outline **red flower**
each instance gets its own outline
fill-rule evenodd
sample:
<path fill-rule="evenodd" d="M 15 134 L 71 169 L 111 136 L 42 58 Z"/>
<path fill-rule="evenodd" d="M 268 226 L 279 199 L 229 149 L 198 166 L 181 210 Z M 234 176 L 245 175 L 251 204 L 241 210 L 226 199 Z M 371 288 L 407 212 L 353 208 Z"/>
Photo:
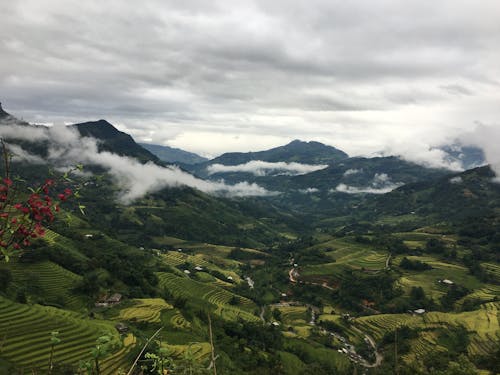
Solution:
<path fill-rule="evenodd" d="M 58 198 L 62 201 L 65 201 L 66 200 L 66 196 L 63 194 L 58 194 Z"/>
<path fill-rule="evenodd" d="M 9 178 L 4 178 L 4 180 L 3 180 L 5 184 L 9 187 L 13 184 L 12 180 Z"/>

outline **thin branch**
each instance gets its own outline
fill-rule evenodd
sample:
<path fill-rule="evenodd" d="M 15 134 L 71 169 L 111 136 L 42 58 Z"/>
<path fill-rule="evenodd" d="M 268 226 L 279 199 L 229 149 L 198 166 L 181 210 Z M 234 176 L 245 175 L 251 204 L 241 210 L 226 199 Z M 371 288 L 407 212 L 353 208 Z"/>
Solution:
<path fill-rule="evenodd" d="M 160 332 L 163 328 L 164 327 L 160 327 L 146 342 L 144 346 L 139 354 L 136 358 L 132 366 L 128 372 L 127 375 L 131 375 L 133 370 L 137 364 L 137 363 L 149 344 Z"/>
<path fill-rule="evenodd" d="M 213 341 L 212 326 L 211 322 L 210 313 L 207 313 L 209 326 L 209 331 L 211 350 L 211 354 L 213 367 L 214 375 L 217 375 L 216 365 L 215 360 L 216 360 L 214 346 Z"/>

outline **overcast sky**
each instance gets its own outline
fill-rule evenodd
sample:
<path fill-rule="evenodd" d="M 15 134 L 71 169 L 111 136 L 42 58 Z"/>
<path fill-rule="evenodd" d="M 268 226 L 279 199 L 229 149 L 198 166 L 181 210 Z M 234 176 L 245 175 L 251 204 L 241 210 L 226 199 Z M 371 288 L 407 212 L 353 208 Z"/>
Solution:
<path fill-rule="evenodd" d="M 227 151 L 258 150 L 280 145 L 295 139 L 316 140 L 338 147 L 352 155 L 369 154 L 379 151 L 403 154 L 412 159 L 426 159 L 428 146 L 449 141 L 481 124 L 500 128 L 500 0 L 341 1 L 331 0 L 193 1 L 23 0 L 0 0 L 1 25 L 0 98 L 5 110 L 28 121 L 42 123 L 69 123 L 105 118 L 140 141 L 169 145 L 212 156 Z"/>

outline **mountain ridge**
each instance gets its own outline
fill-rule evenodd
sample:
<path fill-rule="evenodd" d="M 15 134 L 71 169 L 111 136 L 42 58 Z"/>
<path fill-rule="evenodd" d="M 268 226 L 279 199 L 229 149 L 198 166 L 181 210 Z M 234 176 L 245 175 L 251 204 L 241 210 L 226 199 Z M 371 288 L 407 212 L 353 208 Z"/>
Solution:
<path fill-rule="evenodd" d="M 144 143 L 138 143 L 139 145 L 158 157 L 161 160 L 168 163 L 194 164 L 198 164 L 210 160 L 195 153 L 184 150 L 181 149 L 163 145 Z"/>

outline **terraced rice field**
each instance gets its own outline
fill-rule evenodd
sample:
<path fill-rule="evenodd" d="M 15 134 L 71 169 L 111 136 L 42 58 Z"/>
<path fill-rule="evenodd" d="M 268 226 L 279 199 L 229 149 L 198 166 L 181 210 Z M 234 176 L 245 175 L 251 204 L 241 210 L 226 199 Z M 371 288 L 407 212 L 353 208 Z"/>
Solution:
<path fill-rule="evenodd" d="M 500 338 L 500 327 L 498 318 L 500 309 L 500 302 L 483 304 L 479 310 L 475 311 L 456 313 L 430 312 L 420 316 L 413 316 L 409 314 L 385 314 L 362 317 L 356 319 L 355 325 L 364 331 L 372 335 L 377 341 L 381 340 L 385 333 L 393 331 L 398 327 L 405 325 L 412 328 L 423 328 L 431 330 L 421 333 L 415 344 L 421 343 L 424 346 L 429 347 L 422 340 L 430 342 L 434 339 L 432 335 L 432 329 L 437 328 L 446 328 L 450 326 L 454 326 L 463 325 L 471 334 L 471 341 L 468 350 L 472 355 L 485 354 L 494 349 L 496 343 Z M 426 353 L 424 350 L 418 350 L 416 349 L 411 352 L 418 356 Z"/>
<path fill-rule="evenodd" d="M 19 285 L 34 284 L 39 291 L 36 294 L 44 297 L 46 303 L 62 304 L 66 307 L 75 310 L 85 307 L 83 299 L 71 291 L 80 281 L 82 277 L 69 271 L 54 263 L 49 261 L 34 263 L 19 263 L 13 260 L 4 266 L 11 271 L 13 278 L 13 283 Z"/>
<path fill-rule="evenodd" d="M 425 320 L 420 316 L 413 316 L 409 314 L 381 314 L 377 315 L 374 315 L 357 318 L 355 321 L 355 325 L 365 332 L 369 333 L 376 341 L 380 341 L 387 332 L 392 331 L 401 326 L 405 325 L 409 327 L 418 327 L 423 325 Z"/>
<path fill-rule="evenodd" d="M 307 307 L 301 306 L 291 306 L 289 307 L 279 307 L 278 309 L 281 313 L 281 319 L 284 324 L 292 325 L 298 323 L 306 324 L 306 315 Z"/>
<path fill-rule="evenodd" d="M 431 312 L 424 315 L 426 324 L 457 325 L 461 324 L 465 326 L 469 332 L 475 332 L 472 336 L 472 341 L 468 349 L 471 354 L 483 354 L 494 347 L 495 341 L 500 340 L 500 327 L 499 320 L 500 302 L 490 302 L 482 305 L 480 310 L 467 312 L 455 313 L 449 313 Z"/>
<path fill-rule="evenodd" d="M 131 351 L 136 346 L 137 340 L 133 334 L 128 334 L 123 340 L 123 346 L 120 350 L 103 360 L 101 366 L 101 371 L 103 375 L 114 375 L 120 371 L 124 373 L 124 371 L 128 370 L 133 362 L 133 358 L 130 358 Z"/>
<path fill-rule="evenodd" d="M 212 306 L 216 313 L 220 315 L 225 319 L 234 320 L 239 317 L 247 320 L 256 321 L 260 319 L 251 313 L 256 309 L 256 305 L 250 300 L 232 293 L 222 288 L 212 285 L 199 282 L 186 277 L 182 277 L 167 273 L 158 273 L 158 277 L 160 282 L 160 287 L 165 288 L 171 292 L 175 297 L 180 296 L 188 299 L 190 303 L 200 304 L 200 306 Z M 228 304 L 233 297 L 237 298 L 239 304 L 235 305 Z"/>
<path fill-rule="evenodd" d="M 499 264 L 491 263 L 481 263 L 482 267 L 491 275 L 492 275 L 497 282 L 500 282 L 500 266 Z"/>
<path fill-rule="evenodd" d="M 425 356 L 431 352 L 445 352 L 448 350 L 437 343 L 437 337 L 435 333 L 427 331 L 425 332 L 420 332 L 418 338 L 410 340 L 410 345 L 411 351 L 407 355 L 403 356 L 406 361 L 411 362 L 416 359 L 421 358 Z"/>
<path fill-rule="evenodd" d="M 217 264 L 218 258 L 216 257 L 211 257 L 209 258 L 205 255 L 201 254 L 191 255 L 176 251 L 169 251 L 164 254 L 162 254 L 162 258 L 165 262 L 167 264 L 174 267 L 177 267 L 182 264 L 187 262 L 195 266 L 199 266 L 203 268 L 217 271 L 226 276 L 226 277 L 231 276 L 235 282 L 241 282 L 240 276 L 235 272 L 227 269 L 225 265 L 221 264 L 222 268 Z M 237 264 L 232 266 L 236 267 L 239 265 Z M 206 258 L 211 259 L 207 260 Z"/>
<path fill-rule="evenodd" d="M 486 284 L 481 288 L 476 290 L 466 296 L 457 302 L 457 306 L 461 306 L 465 299 L 471 298 L 480 300 L 482 302 L 487 302 L 491 301 L 495 298 L 498 298 L 500 295 L 500 285 Z"/>
<path fill-rule="evenodd" d="M 48 244 L 54 247 L 62 249 L 64 252 L 69 253 L 75 259 L 79 259 L 83 261 L 89 260 L 87 257 L 77 250 L 75 249 L 75 245 L 71 239 L 64 237 L 53 231 L 47 228 L 45 235 L 43 238 Z"/>
<path fill-rule="evenodd" d="M 352 249 L 348 247 L 326 253 L 331 257 L 335 258 L 336 262 L 313 265 L 308 265 L 301 267 L 301 274 L 305 276 L 333 275 L 339 273 L 345 269 L 364 269 L 370 271 L 377 271 L 385 268 L 385 263 L 387 259 L 388 255 L 387 253 L 364 249 L 362 250 L 356 250 Z"/>
<path fill-rule="evenodd" d="M 81 318 L 78 314 L 65 310 L 60 310 L 55 308 L 37 305 L 26 305 L 18 304 L 0 297 L 0 335 L 1 341 L 0 357 L 16 366 L 30 371 L 35 368 L 44 370 L 47 366 L 50 350 L 50 333 L 58 330 L 61 343 L 55 346 L 54 359 L 56 363 L 77 364 L 79 360 L 89 359 L 91 349 L 95 344 L 96 339 L 103 334 L 111 336 L 116 346 L 115 353 L 110 356 L 108 366 L 110 375 L 116 370 L 115 364 L 120 364 L 128 350 L 119 351 L 122 344 L 121 340 L 112 323 L 108 322 Z"/>
<path fill-rule="evenodd" d="M 172 309 L 173 307 L 160 298 L 151 298 L 147 299 L 134 299 L 130 301 L 134 303 L 134 306 L 127 307 L 121 310 L 117 318 L 119 320 L 141 321 L 145 322 L 154 323 L 160 323 L 161 313 L 165 310 Z"/>
<path fill-rule="evenodd" d="M 189 349 L 196 360 L 202 360 L 207 359 L 208 355 L 210 354 L 211 350 L 210 344 L 207 342 L 200 342 L 198 343 L 194 343 L 190 345 L 174 345 L 166 343 L 161 346 L 166 347 L 174 358 L 182 358 L 187 352 Z"/>

